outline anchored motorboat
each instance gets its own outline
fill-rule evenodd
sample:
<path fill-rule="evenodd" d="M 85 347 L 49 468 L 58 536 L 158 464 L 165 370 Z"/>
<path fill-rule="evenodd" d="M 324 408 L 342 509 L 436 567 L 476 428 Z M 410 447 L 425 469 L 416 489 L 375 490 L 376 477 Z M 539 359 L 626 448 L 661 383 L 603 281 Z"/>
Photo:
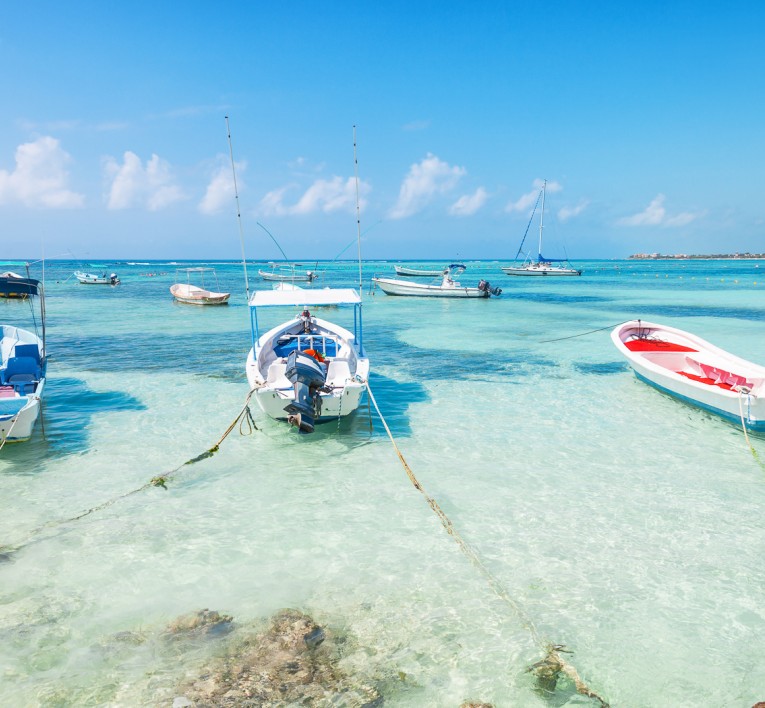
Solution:
<path fill-rule="evenodd" d="M 272 418 L 287 421 L 304 433 L 313 432 L 316 423 L 336 419 L 353 413 L 359 406 L 369 373 L 369 361 L 364 351 L 362 337 L 361 298 L 354 289 L 326 289 L 319 290 L 272 290 L 255 292 L 250 300 L 251 322 L 254 345 L 246 360 L 246 373 L 250 387 L 260 408 Z M 354 309 L 354 332 L 332 322 L 313 316 L 308 307 L 352 305 Z M 300 307 L 300 313 L 260 335 L 258 320 L 259 307 Z"/>
<path fill-rule="evenodd" d="M 388 295 L 425 297 L 472 298 L 488 298 L 492 296 L 499 296 L 502 292 L 501 288 L 491 286 L 488 281 L 481 279 L 476 287 L 463 286 L 453 278 L 457 275 L 465 271 L 465 266 L 461 264 L 449 264 L 440 274 L 441 284 L 427 284 L 398 279 L 378 277 L 372 278 L 373 283 L 378 286 Z"/>

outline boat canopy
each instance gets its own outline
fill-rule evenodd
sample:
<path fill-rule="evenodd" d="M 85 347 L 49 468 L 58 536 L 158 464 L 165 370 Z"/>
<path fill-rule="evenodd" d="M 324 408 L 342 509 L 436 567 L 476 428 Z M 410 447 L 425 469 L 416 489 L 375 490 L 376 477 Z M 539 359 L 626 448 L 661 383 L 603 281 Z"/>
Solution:
<path fill-rule="evenodd" d="M 361 298 L 355 289 L 349 288 L 325 288 L 317 290 L 271 290 L 257 291 L 250 297 L 250 307 L 280 306 L 316 306 L 349 304 L 358 306 L 361 302 Z"/>
<path fill-rule="evenodd" d="M 21 278 L 9 276 L 0 276 L 0 293 L 7 294 L 13 293 L 16 294 L 23 293 L 21 294 L 37 295 L 40 287 L 40 281 L 32 278 Z"/>

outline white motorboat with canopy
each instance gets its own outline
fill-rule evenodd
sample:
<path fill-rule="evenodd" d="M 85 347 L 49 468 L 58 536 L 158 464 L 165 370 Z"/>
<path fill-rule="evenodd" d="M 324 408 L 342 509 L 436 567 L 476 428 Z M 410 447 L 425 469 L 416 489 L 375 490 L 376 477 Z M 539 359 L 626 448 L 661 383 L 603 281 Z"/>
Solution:
<path fill-rule="evenodd" d="M 369 361 L 364 351 L 362 333 L 361 298 L 355 289 L 325 289 L 317 290 L 272 290 L 255 292 L 250 299 L 250 307 L 253 344 L 246 361 L 246 372 L 249 385 L 260 408 L 272 418 L 286 420 L 304 433 L 313 432 L 315 423 L 337 419 L 353 413 L 359 406 L 369 373 Z M 353 331 L 311 314 L 309 307 L 324 307 L 352 305 L 354 309 Z M 299 314 L 260 335 L 258 309 L 276 307 L 300 307 Z"/>
<path fill-rule="evenodd" d="M 561 259 L 548 258 L 542 255 L 542 241 L 544 225 L 544 219 L 546 184 L 545 180 L 537 200 L 525 233 L 515 257 L 517 265 L 505 266 L 501 268 L 505 274 L 516 276 L 581 276 L 582 270 L 573 267 L 567 258 Z M 537 255 L 533 256 L 527 254 L 523 262 L 518 262 L 531 224 L 540 199 L 542 203 L 540 217 Z"/>
<path fill-rule="evenodd" d="M 80 271 L 75 271 L 74 275 L 81 284 L 88 284 L 117 285 L 121 282 L 116 273 L 109 274 L 105 273 L 98 275 L 92 273 L 88 273 Z"/>
<path fill-rule="evenodd" d="M 639 379 L 676 398 L 714 413 L 733 422 L 744 423 L 749 430 L 765 432 L 765 367 L 750 362 L 721 349 L 695 335 L 673 327 L 634 319 L 618 326 L 611 333 L 612 342 L 630 364 Z"/>
<path fill-rule="evenodd" d="M 4 274 L 0 277 L 0 294 L 29 301 L 35 332 L 9 324 L 0 324 L 0 447 L 7 442 L 17 442 L 29 439 L 39 416 L 46 377 L 45 324 L 45 310 L 43 284 L 36 279 Z M 35 296 L 39 299 L 39 323 L 32 300 Z M 26 303 L 20 302 L 17 307 L 24 307 Z M 38 325 L 41 329 L 41 335 L 37 333 Z"/>
<path fill-rule="evenodd" d="M 498 297 L 502 291 L 499 287 L 492 287 L 489 282 L 481 279 L 476 287 L 467 287 L 454 280 L 454 276 L 464 272 L 465 266 L 461 264 L 450 264 L 439 274 L 442 279 L 440 284 L 427 284 L 397 279 L 376 277 L 372 278 L 373 283 L 381 288 L 387 295 L 450 298 L 488 298 L 493 295 Z"/>
<path fill-rule="evenodd" d="M 397 275 L 412 277 L 438 277 L 442 275 L 444 268 L 438 269 L 419 269 L 402 266 L 395 264 L 394 267 Z"/>
<path fill-rule="evenodd" d="M 177 301 L 188 304 L 201 305 L 222 305 L 228 302 L 231 293 L 212 291 L 205 289 L 204 274 L 211 272 L 215 279 L 217 289 L 219 287 L 215 270 L 211 267 L 191 267 L 193 268 L 177 269 L 177 273 L 186 273 L 186 283 L 180 282 L 170 286 L 170 292 Z M 199 275 L 202 287 L 191 284 L 192 275 Z"/>
<path fill-rule="evenodd" d="M 276 264 L 272 264 L 272 271 L 267 271 L 259 270 L 258 273 L 263 279 L 268 281 L 289 282 L 312 282 L 320 276 L 315 270 L 308 270 L 301 272 L 297 270 L 300 264 L 280 265 Z"/>

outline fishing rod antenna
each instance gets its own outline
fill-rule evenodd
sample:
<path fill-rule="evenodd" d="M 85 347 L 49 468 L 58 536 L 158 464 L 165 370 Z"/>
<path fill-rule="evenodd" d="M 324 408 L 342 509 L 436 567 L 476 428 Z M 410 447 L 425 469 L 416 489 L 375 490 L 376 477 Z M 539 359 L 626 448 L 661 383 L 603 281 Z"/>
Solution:
<path fill-rule="evenodd" d="M 248 305 L 250 300 L 249 291 L 249 284 L 244 244 L 244 239 L 239 200 L 235 166 L 231 136 L 229 122 L 229 117 L 226 115 L 225 117 L 232 173 L 239 232 L 246 293 L 246 298 Z"/>
<path fill-rule="evenodd" d="M 353 140 L 354 162 L 355 187 L 356 195 L 356 209 L 357 231 L 358 257 L 359 281 L 359 296 L 362 296 L 363 285 L 362 270 L 361 247 L 360 205 L 359 200 L 359 184 L 358 167 L 357 154 L 356 131 L 356 125 L 353 125 Z"/>

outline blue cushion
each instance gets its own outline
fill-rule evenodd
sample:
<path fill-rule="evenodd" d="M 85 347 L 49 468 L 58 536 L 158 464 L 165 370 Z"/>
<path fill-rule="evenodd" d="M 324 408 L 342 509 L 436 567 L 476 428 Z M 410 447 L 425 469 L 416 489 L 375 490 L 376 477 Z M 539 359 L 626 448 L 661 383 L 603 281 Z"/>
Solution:
<path fill-rule="evenodd" d="M 40 367 L 37 361 L 32 357 L 19 357 L 17 356 L 8 358 L 6 369 L 2 371 L 2 383 L 9 384 L 16 382 L 22 382 L 38 380 L 40 377 Z"/>
<path fill-rule="evenodd" d="M 38 364 L 41 362 L 39 349 L 37 344 L 16 344 L 14 352 L 14 357 L 32 357 Z"/>

